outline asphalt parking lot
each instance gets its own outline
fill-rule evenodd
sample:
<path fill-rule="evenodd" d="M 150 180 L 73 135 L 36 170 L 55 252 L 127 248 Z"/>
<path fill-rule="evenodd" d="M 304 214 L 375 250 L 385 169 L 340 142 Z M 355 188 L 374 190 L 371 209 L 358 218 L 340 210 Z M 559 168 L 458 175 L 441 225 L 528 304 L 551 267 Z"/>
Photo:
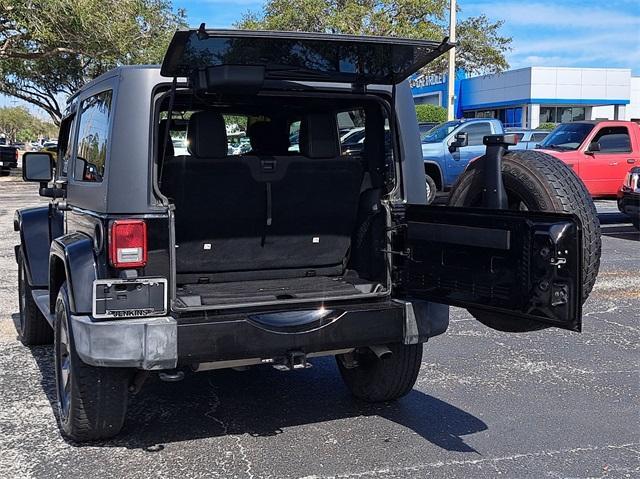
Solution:
<path fill-rule="evenodd" d="M 13 250 L 18 238 L 12 227 L 14 209 L 40 202 L 35 186 L 22 183 L 17 177 L 3 177 L 0 186 L 0 478 L 91 478 L 210 477 L 214 478 L 437 477 L 608 477 L 640 477 L 640 236 L 610 202 L 597 202 L 603 227 L 603 253 L 600 277 L 585 307 L 583 334 L 551 329 L 518 335 L 496 332 L 477 323 L 465 310 L 453 309 L 449 332 L 426 343 L 420 377 L 413 392 L 394 404 L 370 406 L 352 400 L 342 383 L 332 359 L 317 360 L 309 371 L 284 373 L 268 368 L 240 372 L 228 371 L 196 374 L 176 384 L 150 380 L 141 393 L 131 398 L 125 431 L 113 441 L 84 445 L 73 444 L 61 438 L 52 405 L 55 400 L 52 347 L 25 348 L 17 341 L 13 321 L 17 314 L 17 273 Z"/>

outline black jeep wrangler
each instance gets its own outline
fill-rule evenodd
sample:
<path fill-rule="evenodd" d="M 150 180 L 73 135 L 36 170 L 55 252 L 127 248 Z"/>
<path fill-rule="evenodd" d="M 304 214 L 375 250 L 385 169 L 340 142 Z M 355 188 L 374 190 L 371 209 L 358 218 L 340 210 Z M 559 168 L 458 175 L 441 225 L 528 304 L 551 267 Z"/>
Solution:
<path fill-rule="evenodd" d="M 451 47 L 444 42 L 296 33 L 205 30 L 177 31 L 161 67 L 120 67 L 92 81 L 70 98 L 60 131 L 56 164 L 48 153 L 27 153 L 24 157 L 23 179 L 40 183 L 40 195 L 52 198 L 48 206 L 17 210 L 14 225 L 21 238 L 15 252 L 19 268 L 20 338 L 25 345 L 54 343 L 59 416 L 62 433 L 78 441 L 117 435 L 124 423 L 128 392 L 139 390 L 145 377 L 155 370 L 164 380 L 177 380 L 194 371 L 264 365 L 286 370 L 308 367 L 310 357 L 335 356 L 344 381 L 356 397 L 369 401 L 390 401 L 409 393 L 419 373 L 424 342 L 448 329 L 448 305 L 464 306 L 481 322 L 499 330 L 528 331 L 552 326 L 580 331 L 582 304 L 595 280 L 599 262 L 599 229 L 594 207 L 581 181 L 562 162 L 541 154 L 505 153 L 512 137 L 486 136 L 487 154 L 468 169 L 452 193 L 452 207 L 426 207 L 424 174 L 417 120 L 407 78 Z M 356 153 L 344 154 L 338 132 L 357 127 L 365 128 L 364 147 Z M 230 148 L 228 136 L 246 128 L 250 150 Z"/>

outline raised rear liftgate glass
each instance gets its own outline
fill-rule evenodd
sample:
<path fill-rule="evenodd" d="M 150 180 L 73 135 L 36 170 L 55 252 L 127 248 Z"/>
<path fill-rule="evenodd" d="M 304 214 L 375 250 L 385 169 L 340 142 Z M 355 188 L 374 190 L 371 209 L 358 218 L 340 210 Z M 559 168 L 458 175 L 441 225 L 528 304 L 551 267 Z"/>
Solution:
<path fill-rule="evenodd" d="M 397 38 L 281 32 L 228 30 L 190 30 L 176 32 L 163 61 L 161 75 L 171 77 L 175 76 L 182 77 L 189 76 L 196 70 L 210 67 L 231 66 L 264 67 L 265 79 L 285 79 L 378 84 L 397 84 L 454 46 L 445 40 L 441 42 Z"/>

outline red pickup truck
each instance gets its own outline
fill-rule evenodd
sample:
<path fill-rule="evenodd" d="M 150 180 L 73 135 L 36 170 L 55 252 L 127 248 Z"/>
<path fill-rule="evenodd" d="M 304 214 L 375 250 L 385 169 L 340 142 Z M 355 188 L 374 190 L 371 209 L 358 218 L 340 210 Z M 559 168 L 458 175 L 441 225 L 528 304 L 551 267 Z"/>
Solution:
<path fill-rule="evenodd" d="M 580 121 L 558 125 L 543 141 L 538 149 L 558 158 L 570 166 L 578 175 L 582 179 L 591 195 L 597 198 L 615 198 L 628 170 L 635 165 L 640 165 L 640 125 L 627 121 Z"/>

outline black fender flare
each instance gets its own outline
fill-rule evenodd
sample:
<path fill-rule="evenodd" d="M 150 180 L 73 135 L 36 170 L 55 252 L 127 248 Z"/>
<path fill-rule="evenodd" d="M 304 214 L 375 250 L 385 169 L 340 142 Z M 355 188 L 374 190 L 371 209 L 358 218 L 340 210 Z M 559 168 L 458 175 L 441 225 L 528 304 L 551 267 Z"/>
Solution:
<path fill-rule="evenodd" d="M 20 245 L 15 249 L 16 261 L 20 261 L 18 256 L 20 249 L 25 263 L 26 277 L 29 285 L 35 289 L 47 287 L 49 270 L 49 254 L 51 239 L 63 235 L 63 220 L 62 213 L 52 209 L 50 205 L 16 210 L 14 217 L 14 230 L 20 233 Z"/>
<path fill-rule="evenodd" d="M 86 234 L 75 232 L 55 239 L 51 244 L 49 263 L 49 284 L 50 304 L 51 312 L 53 310 L 58 292 L 62 282 L 66 280 L 67 284 L 71 312 L 75 314 L 88 314 L 92 313 L 93 281 L 98 278 L 98 269 L 93 240 Z M 60 275 L 64 271 L 64 278 Z"/>
<path fill-rule="evenodd" d="M 440 165 L 437 161 L 429 159 L 425 159 L 423 160 L 424 164 L 423 170 L 424 169 L 426 174 L 426 165 L 432 165 L 436 167 L 439 175 L 440 184 L 443 191 L 444 191 L 444 177 L 442 169 Z M 433 179 L 436 180 L 436 178 Z"/>

